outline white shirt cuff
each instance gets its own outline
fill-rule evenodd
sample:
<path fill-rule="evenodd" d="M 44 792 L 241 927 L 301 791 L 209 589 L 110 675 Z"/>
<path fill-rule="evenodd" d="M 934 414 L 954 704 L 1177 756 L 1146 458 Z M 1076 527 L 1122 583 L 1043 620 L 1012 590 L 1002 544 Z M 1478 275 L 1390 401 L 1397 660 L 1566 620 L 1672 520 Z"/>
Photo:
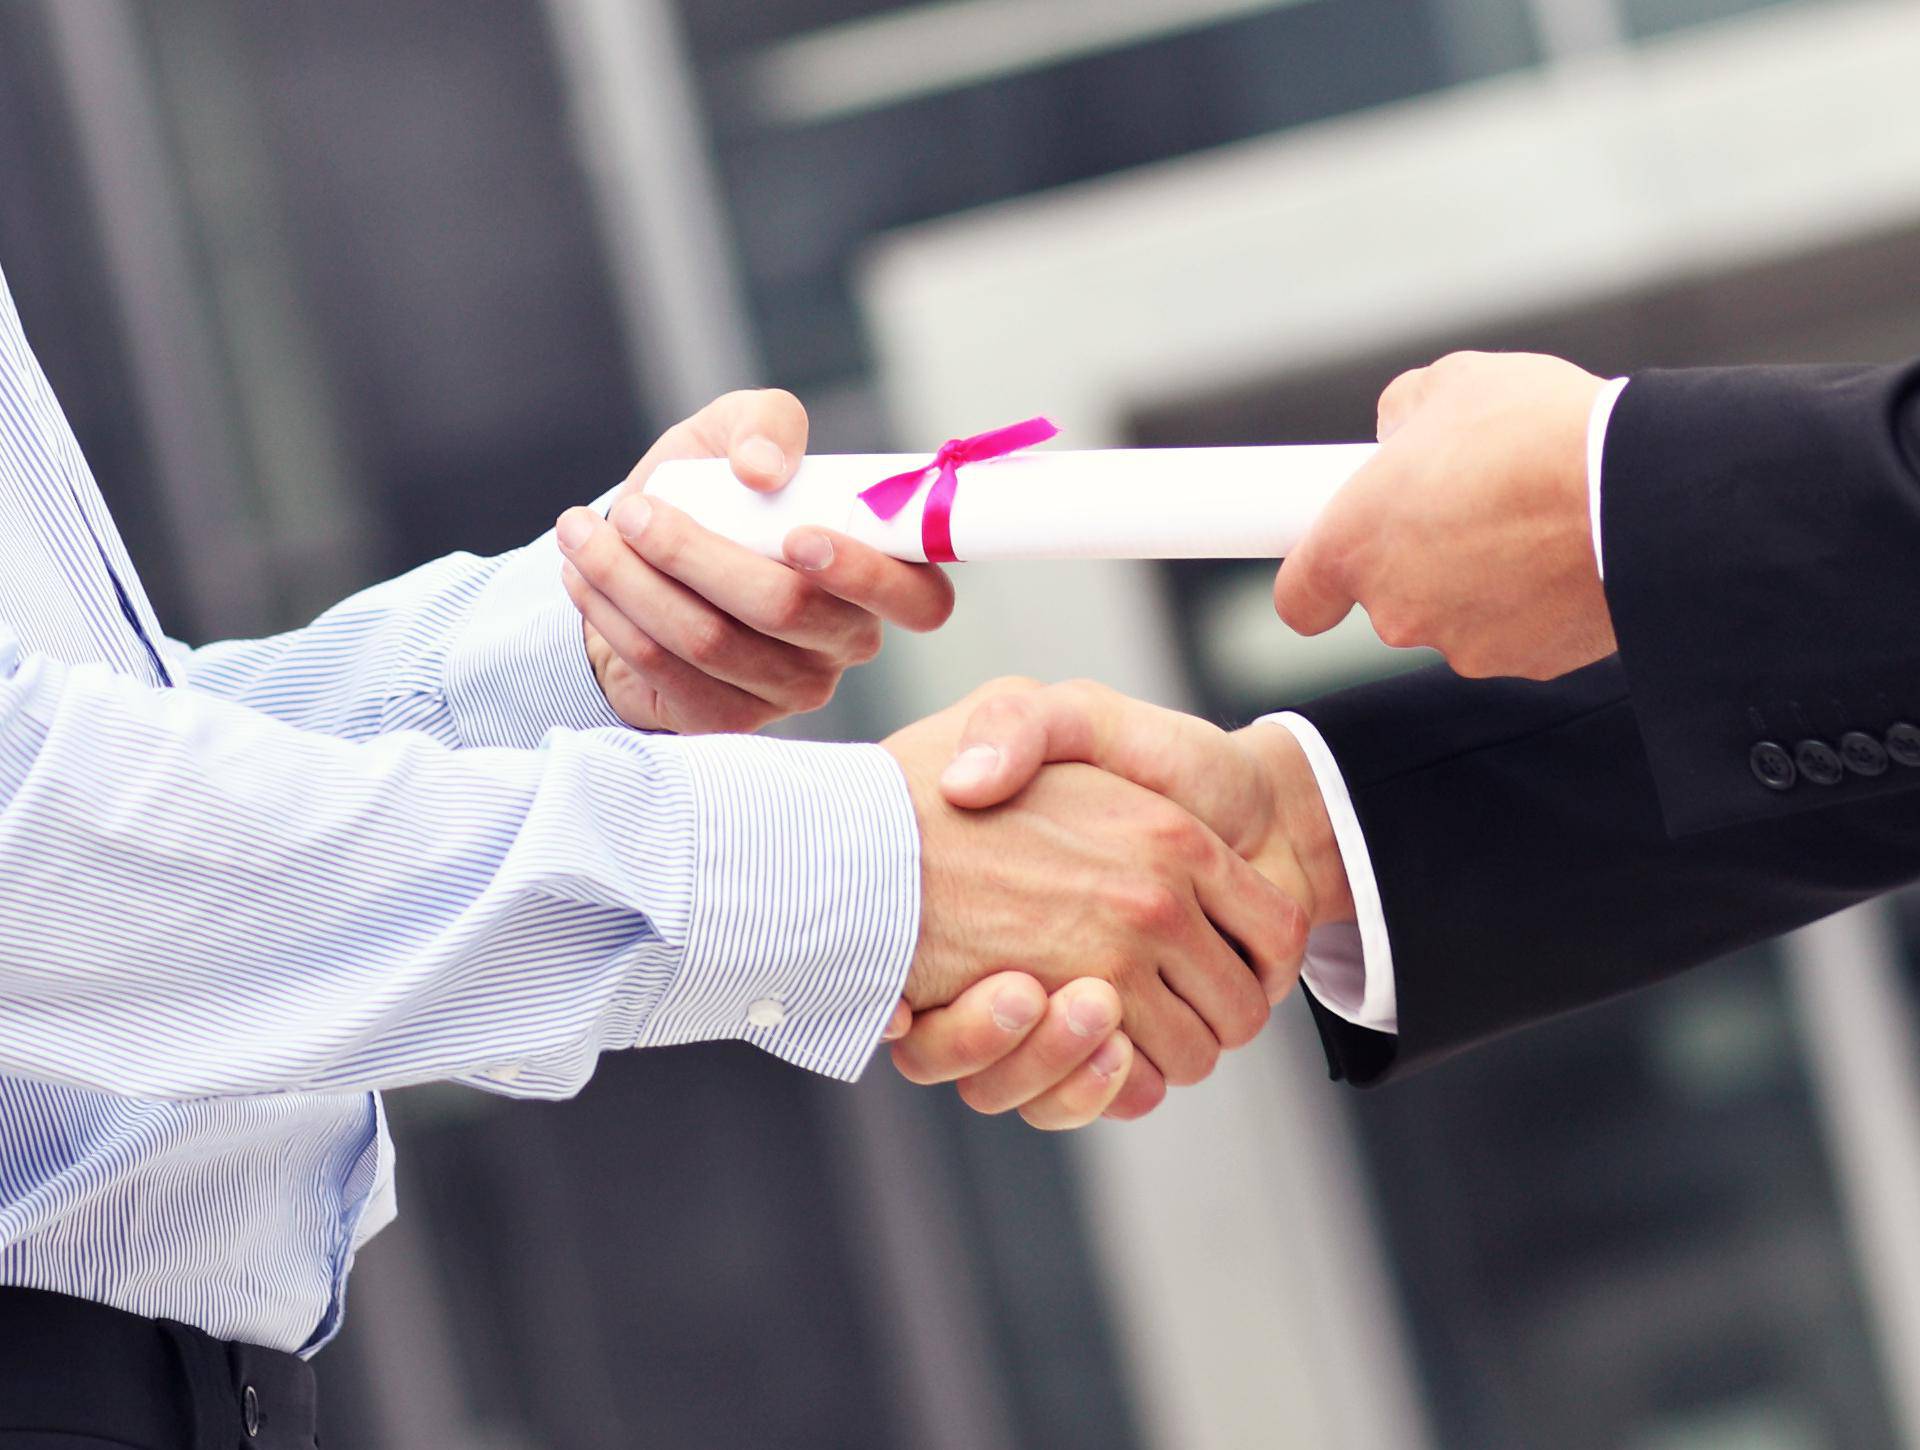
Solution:
<path fill-rule="evenodd" d="M 1591 531 L 1597 572 L 1604 580 L 1604 565 L 1601 520 L 1601 490 L 1602 466 L 1605 438 L 1614 407 L 1629 381 L 1625 376 L 1609 381 L 1596 397 L 1590 412 L 1587 435 L 1587 474 Z"/>
<path fill-rule="evenodd" d="M 683 965 L 634 1044 L 639 1048 L 728 1039 L 744 1040 L 798 1067 L 851 1082 L 861 1075 L 903 990 L 918 942 L 921 899 L 920 838 L 915 810 L 899 764 L 879 746 L 810 743 L 732 735 L 675 738 L 669 747 L 688 767 L 693 796 L 695 873 Z"/>
<path fill-rule="evenodd" d="M 1310 933 L 1301 975 L 1317 1000 L 1332 1013 L 1358 1026 L 1386 1033 L 1397 1032 L 1397 997 L 1390 941 L 1377 885 L 1363 833 L 1341 770 L 1323 737 L 1309 720 L 1290 711 L 1265 718 L 1288 729 L 1302 746 L 1328 811 L 1356 910 L 1357 923 L 1321 926 Z"/>

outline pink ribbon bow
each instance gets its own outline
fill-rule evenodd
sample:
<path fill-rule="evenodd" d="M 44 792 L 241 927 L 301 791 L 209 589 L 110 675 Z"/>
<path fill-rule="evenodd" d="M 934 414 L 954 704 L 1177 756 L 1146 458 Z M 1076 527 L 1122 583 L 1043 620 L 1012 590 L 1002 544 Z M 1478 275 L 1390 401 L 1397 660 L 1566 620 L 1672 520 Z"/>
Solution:
<path fill-rule="evenodd" d="M 937 474 L 922 515 L 922 535 L 925 554 L 930 562 L 958 562 L 951 538 L 951 513 L 958 487 L 958 469 L 965 464 L 987 461 L 1029 448 L 1057 436 L 1059 429 L 1045 417 L 1036 418 L 944 444 L 930 463 L 914 470 L 889 477 L 863 491 L 858 497 L 884 522 L 896 517 L 917 492 L 929 473 Z"/>

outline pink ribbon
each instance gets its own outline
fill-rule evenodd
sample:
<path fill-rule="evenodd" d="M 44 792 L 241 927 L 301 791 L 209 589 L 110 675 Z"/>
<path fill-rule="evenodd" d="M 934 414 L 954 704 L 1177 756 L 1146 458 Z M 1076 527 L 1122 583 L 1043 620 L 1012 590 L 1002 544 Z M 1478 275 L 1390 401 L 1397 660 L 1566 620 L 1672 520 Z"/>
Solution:
<path fill-rule="evenodd" d="M 858 497 L 883 521 L 890 521 L 900 513 L 930 473 L 937 475 L 923 510 L 922 533 L 925 555 L 931 562 L 958 562 L 951 538 L 951 514 L 958 487 L 958 469 L 965 464 L 988 461 L 1035 446 L 1056 436 L 1060 430 L 1045 417 L 1036 418 L 944 444 L 930 463 L 912 471 L 889 477 L 863 491 Z"/>

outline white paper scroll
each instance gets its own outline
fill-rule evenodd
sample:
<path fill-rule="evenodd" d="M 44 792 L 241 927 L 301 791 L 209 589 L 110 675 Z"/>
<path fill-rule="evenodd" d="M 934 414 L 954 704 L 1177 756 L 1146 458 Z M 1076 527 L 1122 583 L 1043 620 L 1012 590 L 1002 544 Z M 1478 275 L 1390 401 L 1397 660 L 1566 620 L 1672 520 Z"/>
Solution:
<path fill-rule="evenodd" d="M 1033 451 L 962 466 L 950 524 L 955 554 L 962 560 L 1065 559 L 1279 558 L 1291 551 L 1325 503 L 1375 451 L 1374 443 L 1282 446 L 1091 451 Z M 856 495 L 881 479 L 926 465 L 932 454 L 809 456 L 785 490 L 759 495 L 736 481 L 726 460 L 677 461 L 660 465 L 646 491 L 760 554 L 779 559 L 787 532 L 806 523 L 838 530 L 902 559 L 924 561 L 920 518 L 932 475 L 911 503 L 889 523 L 880 521 Z"/>

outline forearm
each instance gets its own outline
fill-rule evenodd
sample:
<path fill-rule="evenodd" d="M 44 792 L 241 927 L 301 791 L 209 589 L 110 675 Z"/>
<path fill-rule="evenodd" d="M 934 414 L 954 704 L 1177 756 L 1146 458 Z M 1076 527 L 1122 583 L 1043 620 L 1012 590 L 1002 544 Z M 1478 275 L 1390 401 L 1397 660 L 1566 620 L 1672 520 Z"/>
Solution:
<path fill-rule="evenodd" d="M 1620 666 L 1611 660 L 1552 684 L 1460 681 L 1443 671 L 1423 672 L 1336 695 L 1304 708 L 1342 763 L 1368 846 L 1391 943 L 1398 1008 L 1397 1037 L 1351 1031 L 1321 1017 L 1335 1073 L 1364 1083 L 1403 1073 L 1506 1031 L 1634 989 L 1836 911 L 1920 876 L 1920 821 L 1901 801 L 1882 799 L 1679 838 L 1669 837 Z"/>
<path fill-rule="evenodd" d="M 1920 787 L 1920 769 L 1885 767 L 1888 739 L 1920 742 L 1920 584 L 1920 367 L 1781 367 L 1637 373 L 1620 399 L 1605 433 L 1600 500 L 1607 598 L 1651 771 L 1669 828 L 1680 833 L 1787 816 Z"/>
<path fill-rule="evenodd" d="M 553 1096 L 577 1089 L 601 1050 L 716 1038 L 748 1038 L 799 1064 L 845 1077 L 857 1074 L 904 977 L 917 911 L 917 841 L 896 770 L 878 751 L 737 740 L 677 741 L 618 732 L 556 733 L 541 751 L 449 751 L 410 731 L 360 745 L 301 731 L 192 691 L 148 691 L 99 667 L 72 668 L 10 650 L 0 677 L 0 881 L 9 921 L 0 952 L 0 1071 L 148 1098 L 359 1088 L 450 1078 L 490 1081 L 517 1094 Z M 783 1022 L 755 1024 L 752 1006 L 777 1001 Z"/>
<path fill-rule="evenodd" d="M 493 558 L 454 553 L 355 594 L 302 628 L 264 639 L 221 642 L 194 649 L 169 641 L 169 663 L 181 681 L 195 690 L 247 706 L 301 729 L 362 741 L 401 729 L 422 731 L 444 746 L 533 746 L 549 728 L 615 728 L 621 723 L 604 699 L 586 657 L 581 619 L 560 584 L 560 557 L 550 533 L 523 548 Z"/>

